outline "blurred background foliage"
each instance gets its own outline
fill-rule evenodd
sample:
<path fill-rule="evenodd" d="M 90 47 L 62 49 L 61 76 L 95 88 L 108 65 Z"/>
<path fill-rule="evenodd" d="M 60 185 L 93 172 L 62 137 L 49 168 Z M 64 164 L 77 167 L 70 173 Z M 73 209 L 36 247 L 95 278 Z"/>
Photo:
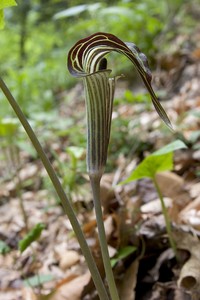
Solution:
<path fill-rule="evenodd" d="M 188 13 L 189 9 L 188 7 L 192 5 L 190 1 L 178 0 L 156 1 L 158 0 L 139 1 L 141 0 L 130 1 L 126 0 L 122 1 L 100 1 L 95 3 L 91 1 L 84 2 L 79 0 L 36 0 L 32 1 L 28 0 L 18 0 L 18 7 L 5 10 L 7 23 L 5 30 L 1 32 L 1 45 L 0 49 L 1 67 L 1 73 L 20 104 L 29 118 L 35 112 L 46 112 L 56 108 L 59 100 L 63 98 L 63 92 L 77 82 L 69 74 L 66 67 L 66 59 L 67 53 L 71 46 L 79 39 L 98 31 L 111 32 L 120 38 L 125 41 L 131 41 L 138 45 L 141 50 L 151 59 L 151 63 L 156 52 L 164 49 L 166 45 L 180 27 L 181 22 L 192 23 Z M 126 59 L 116 57 L 115 70 L 118 74 L 127 68 L 127 73 L 132 71 L 130 64 Z M 0 96 L 0 117 L 8 116 L 12 113 L 1 93 Z M 159 37 L 164 33 L 164 41 L 165 45 L 157 42 Z M 170 27 L 174 29 L 169 31 Z"/>
<path fill-rule="evenodd" d="M 150 0 L 146 1 L 136 0 L 132 1 L 126 0 L 120 1 L 114 0 L 94 2 L 93 0 L 85 2 L 78 0 L 17 0 L 18 6 L 5 10 L 6 26 L 1 32 L 1 43 L 0 52 L 1 74 L 26 115 L 42 141 L 48 144 L 56 137 L 67 140 L 67 146 L 75 145 L 81 147 L 85 147 L 85 132 L 82 115 L 78 113 L 79 107 L 83 110 L 79 102 L 83 103 L 82 87 L 78 89 L 78 96 L 69 90 L 79 82 L 69 74 L 66 66 L 68 50 L 80 39 L 98 31 L 111 32 L 124 41 L 132 41 L 148 56 L 151 67 L 155 64 L 157 53 L 168 53 L 172 47 L 174 37 L 185 30 L 192 30 L 193 26 L 196 21 L 194 17 L 195 4 L 198 0 L 191 1 L 183 0 L 168 0 L 164 1 Z M 113 127 L 117 128 L 112 137 L 116 142 L 109 147 L 117 159 L 118 153 L 126 154 L 131 151 L 126 146 L 136 144 L 133 138 L 133 129 L 139 126 L 139 120 L 131 121 L 119 117 L 113 119 Z M 113 74 L 125 73 L 126 79 L 132 82 L 135 77 L 135 73 L 130 63 L 126 58 L 116 54 L 112 54 L 109 61 L 109 67 L 114 69 Z M 3 126 L 4 135 L 0 135 L 0 141 L 10 137 L 9 125 L 15 117 L 4 96 L 0 92 L 0 127 Z M 137 102 L 145 102 L 149 110 L 148 99 L 146 92 L 133 96 L 132 91 L 125 91 L 125 95 L 115 101 L 115 107 L 125 101 L 129 103 Z M 19 129 L 14 135 L 16 145 L 34 156 L 34 152 L 24 136 L 23 131 Z M 141 149 L 148 147 L 142 142 L 138 140 L 138 144 Z M 77 107 L 75 116 L 74 106 Z M 7 134 L 4 130 L 8 127 Z"/>

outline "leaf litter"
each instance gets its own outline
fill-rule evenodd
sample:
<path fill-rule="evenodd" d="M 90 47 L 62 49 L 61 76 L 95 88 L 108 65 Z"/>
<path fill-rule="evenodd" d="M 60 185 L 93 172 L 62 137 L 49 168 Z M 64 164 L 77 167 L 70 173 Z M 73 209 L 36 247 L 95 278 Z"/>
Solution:
<path fill-rule="evenodd" d="M 130 120 L 134 114 L 134 120 L 129 123 L 129 133 L 138 136 L 144 131 L 142 138 L 129 143 L 131 147 L 128 155 L 121 153 L 114 161 L 114 171 L 106 173 L 102 180 L 101 192 L 102 204 L 105 214 L 105 225 L 111 258 L 115 260 L 114 272 L 121 300 L 200 299 L 199 243 L 200 235 L 200 188 L 199 177 L 200 171 L 199 162 L 200 136 L 199 132 L 200 114 L 199 76 L 200 64 L 199 45 L 193 40 L 193 50 L 184 54 L 184 60 L 180 48 L 176 49 L 180 55 L 171 55 L 162 58 L 161 70 L 156 70 L 155 79 L 158 89 L 164 89 L 170 100 L 163 103 L 176 129 L 174 136 L 182 139 L 188 146 L 188 150 L 178 150 L 174 156 L 174 171 L 156 174 L 173 227 L 173 235 L 176 242 L 180 260 L 177 262 L 169 246 L 164 220 L 156 192 L 150 180 L 144 179 L 121 186 L 116 185 L 129 176 L 138 163 L 149 154 L 171 141 L 171 134 L 167 133 L 153 111 L 145 112 L 145 104 L 130 104 L 120 103 L 114 107 L 113 120 Z M 0 299 L 9 300 L 35 300 L 98 299 L 83 256 L 70 224 L 63 212 L 54 193 L 50 191 L 41 164 L 36 160 L 30 164 L 25 153 L 21 150 L 20 183 L 25 212 L 28 216 L 28 224 L 29 230 L 39 223 L 45 223 L 40 239 L 36 241 L 20 255 L 17 243 L 27 234 L 19 202 L 18 180 L 16 176 L 1 180 L 0 189 L 0 238 L 2 251 L 0 257 Z M 104 275 L 98 240 L 98 236 L 87 175 L 84 174 L 76 180 L 82 181 L 81 189 L 75 184 L 71 199 L 74 204 L 85 234 L 102 276 Z M 60 137 L 53 141 L 56 150 L 65 164 L 69 162 L 64 148 L 70 142 Z M 80 108 L 77 117 L 79 123 L 83 122 L 83 108 L 77 96 L 83 91 L 79 84 L 70 92 Z M 72 116 L 75 112 L 72 102 L 69 110 L 61 103 L 61 117 Z M 119 252 L 128 247 L 135 247 L 135 251 L 127 251 L 126 255 L 117 260 Z M 54 155 L 48 152 L 56 168 L 58 168 Z M 120 83 L 116 96 L 122 94 Z M 123 89 L 128 83 L 122 81 Z M 111 153 L 116 149 L 111 145 Z M 194 35 L 200 34 L 198 28 Z"/>

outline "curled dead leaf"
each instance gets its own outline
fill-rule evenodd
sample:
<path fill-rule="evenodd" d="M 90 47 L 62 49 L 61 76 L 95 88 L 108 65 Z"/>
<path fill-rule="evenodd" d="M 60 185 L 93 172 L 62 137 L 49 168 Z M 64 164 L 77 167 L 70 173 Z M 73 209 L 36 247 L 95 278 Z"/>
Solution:
<path fill-rule="evenodd" d="M 180 277 L 178 281 L 178 286 L 186 289 L 191 290 L 198 288 L 200 283 L 200 271 L 199 273 L 200 267 L 200 263 L 196 258 L 192 256 L 184 265 L 181 271 Z"/>
<path fill-rule="evenodd" d="M 199 273 L 200 267 L 200 242 L 197 236 L 192 235 L 187 232 L 179 231 L 174 234 L 174 238 L 177 244 L 177 249 L 182 249 L 187 250 L 190 254 L 190 258 L 186 261 L 181 270 L 180 275 L 178 282 L 178 286 L 185 289 L 192 291 L 190 292 L 196 291 L 200 291 L 200 271 Z"/>

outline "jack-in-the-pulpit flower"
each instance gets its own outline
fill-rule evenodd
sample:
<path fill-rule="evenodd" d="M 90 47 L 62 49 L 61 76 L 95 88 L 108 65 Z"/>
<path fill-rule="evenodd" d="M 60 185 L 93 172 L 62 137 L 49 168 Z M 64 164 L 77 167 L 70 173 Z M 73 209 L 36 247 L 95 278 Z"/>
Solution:
<path fill-rule="evenodd" d="M 111 120 L 115 86 L 116 78 L 110 78 L 111 70 L 107 69 L 107 61 L 105 55 L 112 51 L 118 52 L 128 57 L 134 65 L 139 73 L 151 97 L 154 106 L 159 115 L 166 124 L 171 128 L 171 124 L 169 119 L 157 98 L 152 88 L 151 83 L 152 77 L 146 56 L 141 52 L 135 44 L 122 41 L 112 34 L 99 32 L 77 42 L 71 49 L 68 56 L 68 68 L 71 74 L 76 77 L 82 77 L 84 82 L 87 116 L 87 128 L 88 132 L 87 147 L 87 167 L 90 176 L 97 176 L 101 177 L 106 163 L 108 146 L 110 137 Z"/>

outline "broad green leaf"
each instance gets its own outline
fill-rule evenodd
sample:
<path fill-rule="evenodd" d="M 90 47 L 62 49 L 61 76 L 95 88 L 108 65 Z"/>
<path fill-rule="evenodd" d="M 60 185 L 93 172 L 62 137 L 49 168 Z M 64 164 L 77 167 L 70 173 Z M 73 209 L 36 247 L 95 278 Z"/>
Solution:
<path fill-rule="evenodd" d="M 119 250 L 117 254 L 114 258 L 111 259 L 111 266 L 114 267 L 118 261 L 119 261 L 125 258 L 136 251 L 137 249 L 137 247 L 133 246 L 128 246 L 124 247 L 120 249 Z"/>
<path fill-rule="evenodd" d="M 187 147 L 181 140 L 177 140 L 163 147 L 152 154 L 153 155 L 155 156 L 170 153 L 168 152 L 172 152 L 179 149 L 187 148 Z"/>
<path fill-rule="evenodd" d="M 188 148 L 187 147 L 182 141 L 178 140 L 177 140 L 160 149 L 144 159 L 136 168 L 126 180 L 120 183 L 120 184 L 124 184 L 134 180 L 136 180 L 147 177 L 153 179 L 157 173 L 165 171 L 168 171 L 173 169 L 173 151 L 184 148 Z"/>
<path fill-rule="evenodd" d="M 21 252 L 21 253 L 27 249 L 31 244 L 39 238 L 41 234 L 43 229 L 45 228 L 45 224 L 41 223 L 37 223 L 39 224 L 36 224 L 34 228 L 21 240 L 20 240 L 18 245 Z"/>
<path fill-rule="evenodd" d="M 151 155 L 145 158 L 136 168 L 126 180 L 120 183 L 120 184 L 124 184 L 132 181 L 147 177 L 150 178 L 154 178 L 155 174 L 161 172 L 174 169 L 173 168 L 173 153 L 172 152 L 162 155 Z"/>
<path fill-rule="evenodd" d="M 35 287 L 43 284 L 47 282 L 51 281 L 55 279 L 55 276 L 51 274 L 39 274 L 41 275 L 36 275 L 24 280 L 23 281 L 23 285 L 27 287 Z"/>

